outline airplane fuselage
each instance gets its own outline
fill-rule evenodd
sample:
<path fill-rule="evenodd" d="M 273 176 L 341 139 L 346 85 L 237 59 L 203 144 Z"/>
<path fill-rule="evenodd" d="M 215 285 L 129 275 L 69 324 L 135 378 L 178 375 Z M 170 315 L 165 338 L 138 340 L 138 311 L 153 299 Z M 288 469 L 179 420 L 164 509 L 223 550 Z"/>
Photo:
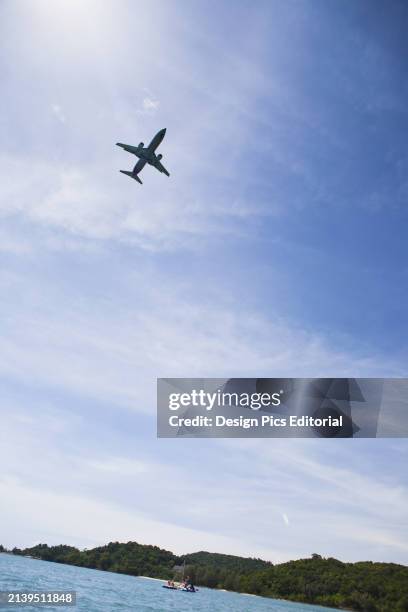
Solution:
<path fill-rule="evenodd" d="M 134 154 L 139 158 L 145 160 L 148 164 L 153 165 L 154 165 L 156 158 L 156 156 L 154 152 L 149 152 L 148 149 L 144 148 Z"/>
<path fill-rule="evenodd" d="M 141 159 L 145 160 L 145 161 L 153 166 L 156 159 L 156 156 L 154 152 L 149 151 L 148 148 L 136 146 L 134 146 L 120 143 L 116 143 L 123 149 Z"/>

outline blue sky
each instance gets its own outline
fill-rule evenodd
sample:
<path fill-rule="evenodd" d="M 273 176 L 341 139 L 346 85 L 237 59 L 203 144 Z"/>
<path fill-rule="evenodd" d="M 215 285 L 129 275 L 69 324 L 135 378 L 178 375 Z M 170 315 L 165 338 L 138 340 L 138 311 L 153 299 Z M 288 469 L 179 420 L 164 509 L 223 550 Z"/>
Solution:
<path fill-rule="evenodd" d="M 185 552 L 202 549 L 257 556 L 280 561 L 317 552 L 347 560 L 366 559 L 407 562 L 407 446 L 405 440 L 272 441 L 268 440 L 157 440 L 155 429 L 155 381 L 157 376 L 403 376 L 407 374 L 407 151 L 406 6 L 402 3 L 319 1 L 152 3 L 35 0 L 3 2 L 0 7 L 0 72 L 3 85 L 0 103 L 0 203 L 1 447 L 2 543 L 9 546 L 64 542 L 88 547 L 111 540 L 135 540 Z M 146 168 L 143 188 L 117 172 L 131 167 L 133 159 L 113 143 L 146 141 L 161 127 L 168 127 L 161 149 L 170 179 Z"/>

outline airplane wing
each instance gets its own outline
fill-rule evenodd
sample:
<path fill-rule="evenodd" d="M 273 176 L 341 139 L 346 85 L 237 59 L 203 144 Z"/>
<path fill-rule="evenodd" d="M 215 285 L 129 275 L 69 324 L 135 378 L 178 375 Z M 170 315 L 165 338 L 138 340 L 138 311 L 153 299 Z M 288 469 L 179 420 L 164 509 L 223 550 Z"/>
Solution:
<path fill-rule="evenodd" d="M 166 169 L 161 163 L 160 161 L 156 160 L 154 168 L 155 166 L 160 172 L 164 173 L 168 176 L 170 176 L 169 172 Z"/>
<path fill-rule="evenodd" d="M 144 167 L 146 163 L 146 161 L 142 159 L 139 159 L 136 164 L 133 170 L 133 174 L 138 174 Z"/>
<path fill-rule="evenodd" d="M 164 137 L 166 132 L 166 128 L 165 128 L 161 130 L 154 136 L 154 137 L 147 148 L 149 152 L 154 152 L 158 147 L 161 143 Z"/>

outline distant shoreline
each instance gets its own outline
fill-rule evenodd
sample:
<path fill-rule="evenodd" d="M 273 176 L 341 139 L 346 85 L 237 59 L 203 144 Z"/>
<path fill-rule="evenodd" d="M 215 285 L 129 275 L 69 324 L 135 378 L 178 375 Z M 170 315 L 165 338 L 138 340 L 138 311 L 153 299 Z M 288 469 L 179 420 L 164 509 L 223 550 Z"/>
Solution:
<path fill-rule="evenodd" d="M 345 563 L 334 558 L 324 558 L 316 552 L 309 557 L 275 565 L 270 562 L 259 559 L 202 551 L 181 556 L 155 546 L 139 544 L 135 542 L 111 542 L 104 546 L 82 550 L 66 545 L 51 546 L 40 544 L 31 548 L 7 550 L 0 546 L 0 551 L 22 557 L 142 578 L 164 583 L 168 580 L 180 580 L 182 574 L 189 575 L 196 586 L 227 592 L 291 602 L 357 612 L 367 608 L 372 612 L 396 612 L 408 599 L 408 567 L 399 564 L 364 561 L 352 563 Z"/>
<path fill-rule="evenodd" d="M 76 566 L 72 566 L 71 564 L 63 563 L 59 563 L 54 561 L 41 559 L 40 558 L 16 554 L 10 551 L 0 551 L 0 557 L 4 554 L 12 557 L 25 559 L 31 561 L 41 561 L 47 563 L 54 563 L 58 565 L 70 567 L 77 567 L 80 569 L 94 571 L 111 574 L 111 575 L 124 576 L 135 578 L 147 579 L 147 580 L 160 582 L 162 583 L 167 581 L 164 579 L 139 575 L 135 576 L 131 574 L 121 574 L 116 572 L 95 568 Z M 300 602 L 295 600 L 286 599 L 279 597 L 268 597 L 268 596 L 251 593 L 240 592 L 216 587 L 213 588 L 200 585 L 200 589 L 197 588 L 197 593 L 201 589 L 207 589 L 211 591 L 223 592 L 231 594 L 246 596 L 274 601 L 281 601 L 289 603 L 298 603 L 307 606 L 321 607 L 327 609 L 329 606 L 321 606 L 321 604 Z M 341 612 L 353 612 L 352 609 L 343 608 L 338 611 Z"/>

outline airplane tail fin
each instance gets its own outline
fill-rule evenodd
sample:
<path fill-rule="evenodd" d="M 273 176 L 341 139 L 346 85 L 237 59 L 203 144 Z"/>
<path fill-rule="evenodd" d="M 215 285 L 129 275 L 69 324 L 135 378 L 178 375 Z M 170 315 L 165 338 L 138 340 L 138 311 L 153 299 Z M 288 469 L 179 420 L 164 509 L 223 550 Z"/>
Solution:
<path fill-rule="evenodd" d="M 120 172 L 128 176 L 129 176 L 134 179 L 141 184 L 143 184 L 141 180 L 138 176 L 138 175 L 130 171 L 120 170 Z"/>

